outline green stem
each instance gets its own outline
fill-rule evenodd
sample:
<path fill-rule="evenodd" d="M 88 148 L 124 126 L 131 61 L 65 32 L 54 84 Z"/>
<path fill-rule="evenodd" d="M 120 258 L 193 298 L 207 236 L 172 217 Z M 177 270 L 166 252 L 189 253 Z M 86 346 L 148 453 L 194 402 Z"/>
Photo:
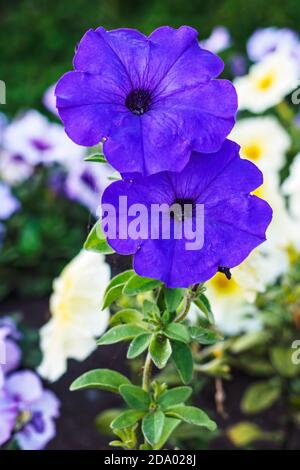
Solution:
<path fill-rule="evenodd" d="M 174 321 L 179 323 L 179 322 L 183 321 L 189 312 L 192 300 L 196 297 L 198 293 L 201 286 L 200 284 L 195 284 L 195 285 L 187 289 L 186 294 L 184 300 L 184 304 L 182 310 L 178 316 Z"/>
<path fill-rule="evenodd" d="M 147 393 L 149 390 L 150 381 L 152 370 L 152 361 L 150 353 L 148 352 L 145 362 L 143 370 L 143 376 L 142 385 L 143 391 L 144 389 Z"/>

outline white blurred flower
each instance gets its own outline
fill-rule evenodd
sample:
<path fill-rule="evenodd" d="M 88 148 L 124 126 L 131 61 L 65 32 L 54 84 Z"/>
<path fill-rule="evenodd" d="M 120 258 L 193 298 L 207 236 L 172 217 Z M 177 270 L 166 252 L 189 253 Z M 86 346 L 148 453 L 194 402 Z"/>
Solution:
<path fill-rule="evenodd" d="M 208 38 L 200 42 L 201 47 L 210 51 L 216 54 L 221 52 L 226 49 L 230 47 L 232 42 L 230 34 L 227 28 L 223 26 L 216 26 L 213 30 Z"/>
<path fill-rule="evenodd" d="M 46 91 L 43 96 L 43 103 L 46 108 L 55 115 L 58 116 L 58 112 L 56 106 L 56 98 L 54 93 L 56 85 L 56 84 L 52 85 L 46 90 Z"/>
<path fill-rule="evenodd" d="M 292 215 L 300 220 L 300 153 L 296 155 L 296 156 L 290 168 L 290 175 L 285 181 L 283 185 L 283 190 L 285 194 L 289 196 L 289 205 Z M 300 239 L 300 233 L 299 236 Z"/>
<path fill-rule="evenodd" d="M 271 172 L 280 170 L 285 163 L 285 155 L 291 144 L 291 138 L 275 117 L 271 116 L 261 117 L 248 118 L 238 121 L 229 137 L 241 146 L 240 155 L 256 164 L 260 168 L 262 172 L 268 174 Z"/>
<path fill-rule="evenodd" d="M 256 311 L 254 304 L 249 301 L 249 297 L 253 300 L 253 293 L 252 289 L 247 289 L 238 284 L 232 271 L 232 277 L 229 281 L 223 273 L 218 273 L 209 281 L 205 285 L 207 289 L 206 293 L 212 308 L 215 318 L 217 327 L 224 333 L 228 335 L 234 335 L 244 331 L 250 331 L 259 329 L 259 322 L 257 316 L 255 315 Z M 250 282 L 254 282 L 250 275 Z"/>
<path fill-rule="evenodd" d="M 275 52 L 266 56 L 262 61 L 255 64 L 250 68 L 248 75 L 236 78 L 234 82 L 238 96 L 239 110 L 246 109 L 255 113 L 260 113 L 282 101 L 285 96 L 296 88 L 298 84 L 299 73 L 296 61 L 288 55 L 280 52 Z"/>
<path fill-rule="evenodd" d="M 27 162 L 21 155 L 12 154 L 4 150 L 0 152 L 0 176 L 2 180 L 3 180 L 11 186 L 14 186 L 20 184 L 28 179 L 32 174 L 35 168 Z"/>
<path fill-rule="evenodd" d="M 59 278 L 54 281 L 54 290 L 50 300 L 50 311 L 52 316 L 49 322 L 40 330 L 41 346 L 43 357 L 39 370 L 40 375 L 51 381 L 56 381 L 66 370 L 68 357 L 81 361 L 88 357 L 96 347 L 96 342 L 95 338 L 102 334 L 108 326 L 109 310 L 100 311 L 104 292 L 110 278 L 110 269 L 103 255 L 83 250 L 66 266 Z"/>
<path fill-rule="evenodd" d="M 273 211 L 273 218 L 267 230 L 267 242 L 260 246 L 263 249 L 270 249 L 274 247 L 282 250 L 286 250 L 292 242 L 293 238 L 293 223 L 286 206 L 286 202 L 279 183 L 279 177 L 274 174 L 268 174 L 265 171 L 263 185 L 257 189 L 254 193 L 256 195 L 267 201 L 270 205 Z"/>
<path fill-rule="evenodd" d="M 3 134 L 3 146 L 5 150 L 14 155 L 19 155 L 32 166 L 41 163 L 47 164 L 57 162 L 67 166 L 73 164 L 84 156 L 85 152 L 84 148 L 72 142 L 65 133 L 63 127 L 60 125 L 49 121 L 42 115 L 38 111 L 30 110 L 7 126 Z"/>
<path fill-rule="evenodd" d="M 258 29 L 252 34 L 247 43 L 247 50 L 249 58 L 254 62 L 262 60 L 267 55 L 271 52 L 277 51 L 281 51 L 292 54 L 299 46 L 299 37 L 297 33 L 291 29 L 285 28 L 268 27 Z"/>

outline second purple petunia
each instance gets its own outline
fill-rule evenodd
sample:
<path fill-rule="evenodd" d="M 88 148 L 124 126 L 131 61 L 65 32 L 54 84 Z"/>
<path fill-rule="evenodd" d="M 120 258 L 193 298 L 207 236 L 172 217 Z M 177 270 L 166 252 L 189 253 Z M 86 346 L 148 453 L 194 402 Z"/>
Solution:
<path fill-rule="evenodd" d="M 236 94 L 233 86 L 228 80 L 214 80 L 223 71 L 223 63 L 219 57 L 199 47 L 197 36 L 197 31 L 190 27 L 183 26 L 176 30 L 170 27 L 160 27 L 148 37 L 135 30 L 123 29 L 108 31 L 101 27 L 95 30 L 89 30 L 82 39 L 74 58 L 74 71 L 66 73 L 60 80 L 56 88 L 57 107 L 67 133 L 79 145 L 90 146 L 96 145 L 105 137 L 104 152 L 111 165 L 121 172 L 137 172 L 147 176 L 164 170 L 179 171 L 188 163 L 192 149 L 204 153 L 217 151 L 233 127 L 237 104 Z"/>
<path fill-rule="evenodd" d="M 163 172 L 146 177 L 134 175 L 126 175 L 123 180 L 112 183 L 105 191 L 102 198 L 103 216 L 103 227 L 106 233 L 108 228 L 112 229 L 107 238 L 110 245 L 120 254 L 134 254 L 134 269 L 139 275 L 161 280 L 169 287 L 187 287 L 195 283 L 203 282 L 213 277 L 219 268 L 225 269 L 239 265 L 255 247 L 265 241 L 265 233 L 272 217 L 272 211 L 268 203 L 250 193 L 262 184 L 263 178 L 259 169 L 252 163 L 239 157 L 239 146 L 233 142 L 226 140 L 218 152 L 211 154 L 203 154 L 193 153 L 189 162 L 181 173 Z M 194 233 L 183 232 L 180 239 L 180 230 L 184 224 L 188 227 L 188 221 Z M 188 211 L 172 212 L 175 203 L 178 208 L 187 207 Z M 154 217 L 158 204 L 161 209 L 161 218 Z M 192 239 L 191 235 L 198 239 L 198 245 L 188 244 Z M 169 225 L 165 222 L 169 213 Z"/>

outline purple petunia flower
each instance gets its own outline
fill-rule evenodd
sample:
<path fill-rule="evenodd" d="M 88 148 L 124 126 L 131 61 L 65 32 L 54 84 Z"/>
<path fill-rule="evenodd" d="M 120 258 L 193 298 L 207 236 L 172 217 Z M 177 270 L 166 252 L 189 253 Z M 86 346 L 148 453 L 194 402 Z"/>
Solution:
<path fill-rule="evenodd" d="M 183 26 L 177 30 L 170 27 L 160 27 L 148 37 L 135 30 L 123 29 L 108 31 L 101 27 L 87 32 L 81 40 L 74 59 L 74 71 L 66 73 L 60 80 L 56 88 L 57 107 L 67 133 L 76 143 L 86 146 L 92 146 L 104 139 L 104 152 L 110 164 L 121 172 L 137 172 L 146 175 L 152 174 L 165 170 L 180 171 L 188 162 L 192 149 L 204 153 L 217 151 L 233 127 L 237 104 L 237 97 L 233 86 L 228 80 L 213 80 L 223 71 L 223 63 L 221 59 L 200 47 L 197 40 L 197 31 L 191 27 Z"/>
<path fill-rule="evenodd" d="M 107 233 L 107 225 L 113 226 L 116 219 L 117 232 L 115 237 L 108 236 L 108 243 L 120 254 L 134 254 L 134 268 L 139 275 L 157 279 L 165 282 L 168 287 L 186 287 L 194 283 L 207 281 L 216 273 L 219 267 L 231 268 L 241 263 L 255 247 L 265 241 L 265 232 L 272 218 L 272 210 L 267 203 L 250 193 L 262 184 L 263 178 L 259 169 L 250 162 L 239 157 L 239 146 L 233 142 L 226 140 L 218 152 L 211 154 L 203 154 L 193 153 L 190 161 L 181 173 L 164 172 L 146 177 L 136 175 L 111 184 L 105 191 L 102 198 L 103 214 L 103 228 Z M 176 239 L 172 230 L 170 239 L 163 239 L 163 233 L 159 232 L 158 240 L 153 238 L 149 228 L 150 237 L 146 238 L 130 236 L 129 231 L 125 234 L 121 234 L 124 218 L 128 227 L 133 218 L 120 210 L 120 196 L 126 196 L 128 208 L 136 204 L 141 204 L 146 207 L 149 214 L 153 204 L 166 204 L 167 208 L 176 203 L 180 205 L 189 204 L 192 208 L 190 215 L 194 226 L 196 222 L 194 208 L 201 204 L 204 209 L 204 245 L 196 251 L 187 249 L 186 238 Z M 109 214 L 104 205 L 108 204 L 116 211 L 116 218 L 113 213 Z M 182 219 L 173 218 L 173 230 L 179 224 L 183 223 Z M 146 220 L 151 226 L 151 215 Z"/>
<path fill-rule="evenodd" d="M 64 182 L 64 193 L 70 199 L 78 202 L 84 206 L 96 216 L 99 207 L 102 193 L 109 183 L 109 178 L 113 172 L 111 167 L 105 164 L 97 165 L 92 165 L 87 162 L 80 162 L 72 168 L 69 171 Z"/>
<path fill-rule="evenodd" d="M 44 448 L 47 444 L 55 435 L 55 429 L 54 418 L 58 417 L 59 413 L 59 401 L 53 393 L 42 388 L 42 384 L 38 376 L 31 371 L 22 371 L 11 374 L 5 381 L 5 384 L 0 395 L 0 412 L 2 417 L 1 409 L 3 412 L 3 418 L 0 425 L 0 444 L 2 444 L 10 438 L 14 429 L 14 437 L 17 441 L 20 447 L 25 450 L 39 450 Z"/>
<path fill-rule="evenodd" d="M 249 39 L 247 43 L 247 50 L 249 58 L 254 62 L 262 60 L 267 54 L 277 51 L 285 52 L 299 60 L 300 48 L 300 43 L 298 34 L 293 30 L 286 28 L 267 27 L 269 28 L 260 28 L 255 31 Z"/>

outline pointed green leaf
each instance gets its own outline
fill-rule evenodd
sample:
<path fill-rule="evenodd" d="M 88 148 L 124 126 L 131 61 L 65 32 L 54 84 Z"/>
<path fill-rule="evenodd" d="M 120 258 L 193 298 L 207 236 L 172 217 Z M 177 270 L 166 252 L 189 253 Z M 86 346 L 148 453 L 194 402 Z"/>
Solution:
<path fill-rule="evenodd" d="M 137 310 L 128 308 L 129 309 L 124 309 L 119 311 L 111 317 L 109 322 L 111 326 L 115 326 L 120 324 L 133 323 L 137 324 L 140 326 L 146 326 L 143 322 L 143 317 L 142 313 Z"/>
<path fill-rule="evenodd" d="M 172 349 L 170 341 L 165 337 L 159 334 L 154 336 L 153 336 L 150 344 L 149 351 L 152 359 L 157 368 L 161 369 L 165 367 L 172 353 Z"/>
<path fill-rule="evenodd" d="M 221 339 L 219 335 L 215 332 L 209 329 L 201 327 L 195 326 L 190 326 L 189 329 L 190 336 L 192 341 L 198 342 L 199 344 L 208 345 L 214 344 L 220 340 Z"/>
<path fill-rule="evenodd" d="M 212 431 L 216 430 L 217 426 L 215 422 L 211 420 L 207 414 L 202 410 L 193 406 L 177 405 L 170 409 L 165 413 L 169 416 L 177 418 L 182 420 L 190 424 L 204 427 Z"/>
<path fill-rule="evenodd" d="M 114 253 L 114 251 L 109 245 L 106 240 L 106 238 L 103 232 L 100 220 L 96 222 L 96 223 L 90 232 L 84 244 L 84 247 L 86 250 L 93 251 L 105 254 L 109 254 Z"/>
<path fill-rule="evenodd" d="M 179 341 L 184 343 L 188 343 L 190 341 L 190 337 L 188 329 L 186 326 L 180 323 L 171 323 L 165 327 L 163 331 L 165 335 L 169 338 L 173 340 Z"/>
<path fill-rule="evenodd" d="M 161 410 L 157 410 L 153 412 L 150 412 L 144 416 L 142 423 L 142 431 L 145 438 L 147 442 L 153 446 L 158 443 L 161 438 L 163 430 L 165 418 L 164 414 Z"/>
<path fill-rule="evenodd" d="M 84 161 L 88 162 L 103 163 L 107 163 L 107 161 L 104 155 L 102 154 L 96 153 L 94 154 L 88 155 L 88 156 L 84 158 Z"/>
<path fill-rule="evenodd" d="M 139 335 L 146 332 L 146 330 L 134 324 L 126 324 L 124 325 L 119 325 L 110 329 L 97 341 L 97 345 L 106 345 L 118 343 L 117 342 L 130 340 Z"/>
<path fill-rule="evenodd" d="M 243 412 L 248 414 L 259 413 L 264 410 L 270 407 L 277 401 L 281 394 L 281 389 L 279 381 L 269 380 L 270 381 L 257 382 L 251 385 L 246 390 L 242 398 L 241 404 L 241 408 Z"/>
<path fill-rule="evenodd" d="M 123 285 L 117 285 L 115 286 L 114 286 L 105 293 L 102 308 L 102 310 L 106 309 L 108 307 L 119 298 L 121 297 L 123 288 Z"/>
<path fill-rule="evenodd" d="M 71 384 L 70 389 L 72 391 L 86 389 L 92 389 L 96 388 L 113 392 L 118 393 L 120 385 L 127 384 L 131 384 L 127 377 L 115 371 L 107 369 L 96 369 L 85 373 L 79 377 Z"/>
<path fill-rule="evenodd" d="M 178 419 L 167 417 L 165 417 L 163 430 L 162 433 L 161 437 L 157 443 L 153 447 L 154 450 L 159 450 L 163 447 L 177 427 L 180 423 L 181 421 Z"/>
<path fill-rule="evenodd" d="M 124 285 L 127 281 L 134 273 L 135 272 L 131 269 L 120 273 L 112 278 L 109 283 L 105 291 L 106 292 L 112 288 L 113 287 L 117 285 L 123 284 Z"/>
<path fill-rule="evenodd" d="M 201 293 L 196 300 L 194 300 L 195 305 L 203 312 L 209 322 L 212 324 L 214 323 L 214 317 L 211 308 L 210 304 L 206 296 L 202 293 Z"/>
<path fill-rule="evenodd" d="M 159 286 L 162 283 L 159 281 L 154 279 L 143 277 L 138 276 L 137 274 L 133 274 L 133 275 L 127 282 L 124 287 L 123 293 L 126 295 L 131 296 L 144 292 L 151 290 Z"/>
<path fill-rule="evenodd" d="M 164 410 L 170 407 L 172 407 L 176 405 L 184 403 L 191 395 L 192 393 L 192 388 L 190 387 L 183 386 L 179 387 L 176 387 L 172 389 L 168 390 L 165 391 L 159 398 L 158 403 Z"/>
<path fill-rule="evenodd" d="M 165 288 L 164 291 L 165 301 L 167 309 L 172 312 L 176 310 L 180 303 L 183 298 L 185 290 L 181 288 Z"/>
<path fill-rule="evenodd" d="M 144 352 L 147 348 L 149 345 L 152 336 L 151 333 L 144 333 L 140 335 L 135 337 L 131 343 L 128 350 L 127 355 L 127 359 L 132 359 L 138 356 Z"/>
<path fill-rule="evenodd" d="M 120 386 L 119 391 L 121 395 L 125 401 L 128 405 L 130 407 L 137 410 L 148 410 L 150 403 L 150 398 L 148 394 L 140 387 L 132 385 L 126 385 Z"/>
<path fill-rule="evenodd" d="M 175 364 L 176 368 L 183 383 L 187 384 L 191 381 L 193 373 L 193 359 L 191 351 L 189 347 L 185 344 L 181 342 L 176 341 L 172 341 L 172 358 Z"/>
<path fill-rule="evenodd" d="M 128 410 L 126 411 L 125 411 L 120 415 L 112 421 L 111 425 L 110 425 L 112 429 L 124 429 L 132 426 L 142 419 L 145 414 L 145 412 L 137 410 Z"/>

